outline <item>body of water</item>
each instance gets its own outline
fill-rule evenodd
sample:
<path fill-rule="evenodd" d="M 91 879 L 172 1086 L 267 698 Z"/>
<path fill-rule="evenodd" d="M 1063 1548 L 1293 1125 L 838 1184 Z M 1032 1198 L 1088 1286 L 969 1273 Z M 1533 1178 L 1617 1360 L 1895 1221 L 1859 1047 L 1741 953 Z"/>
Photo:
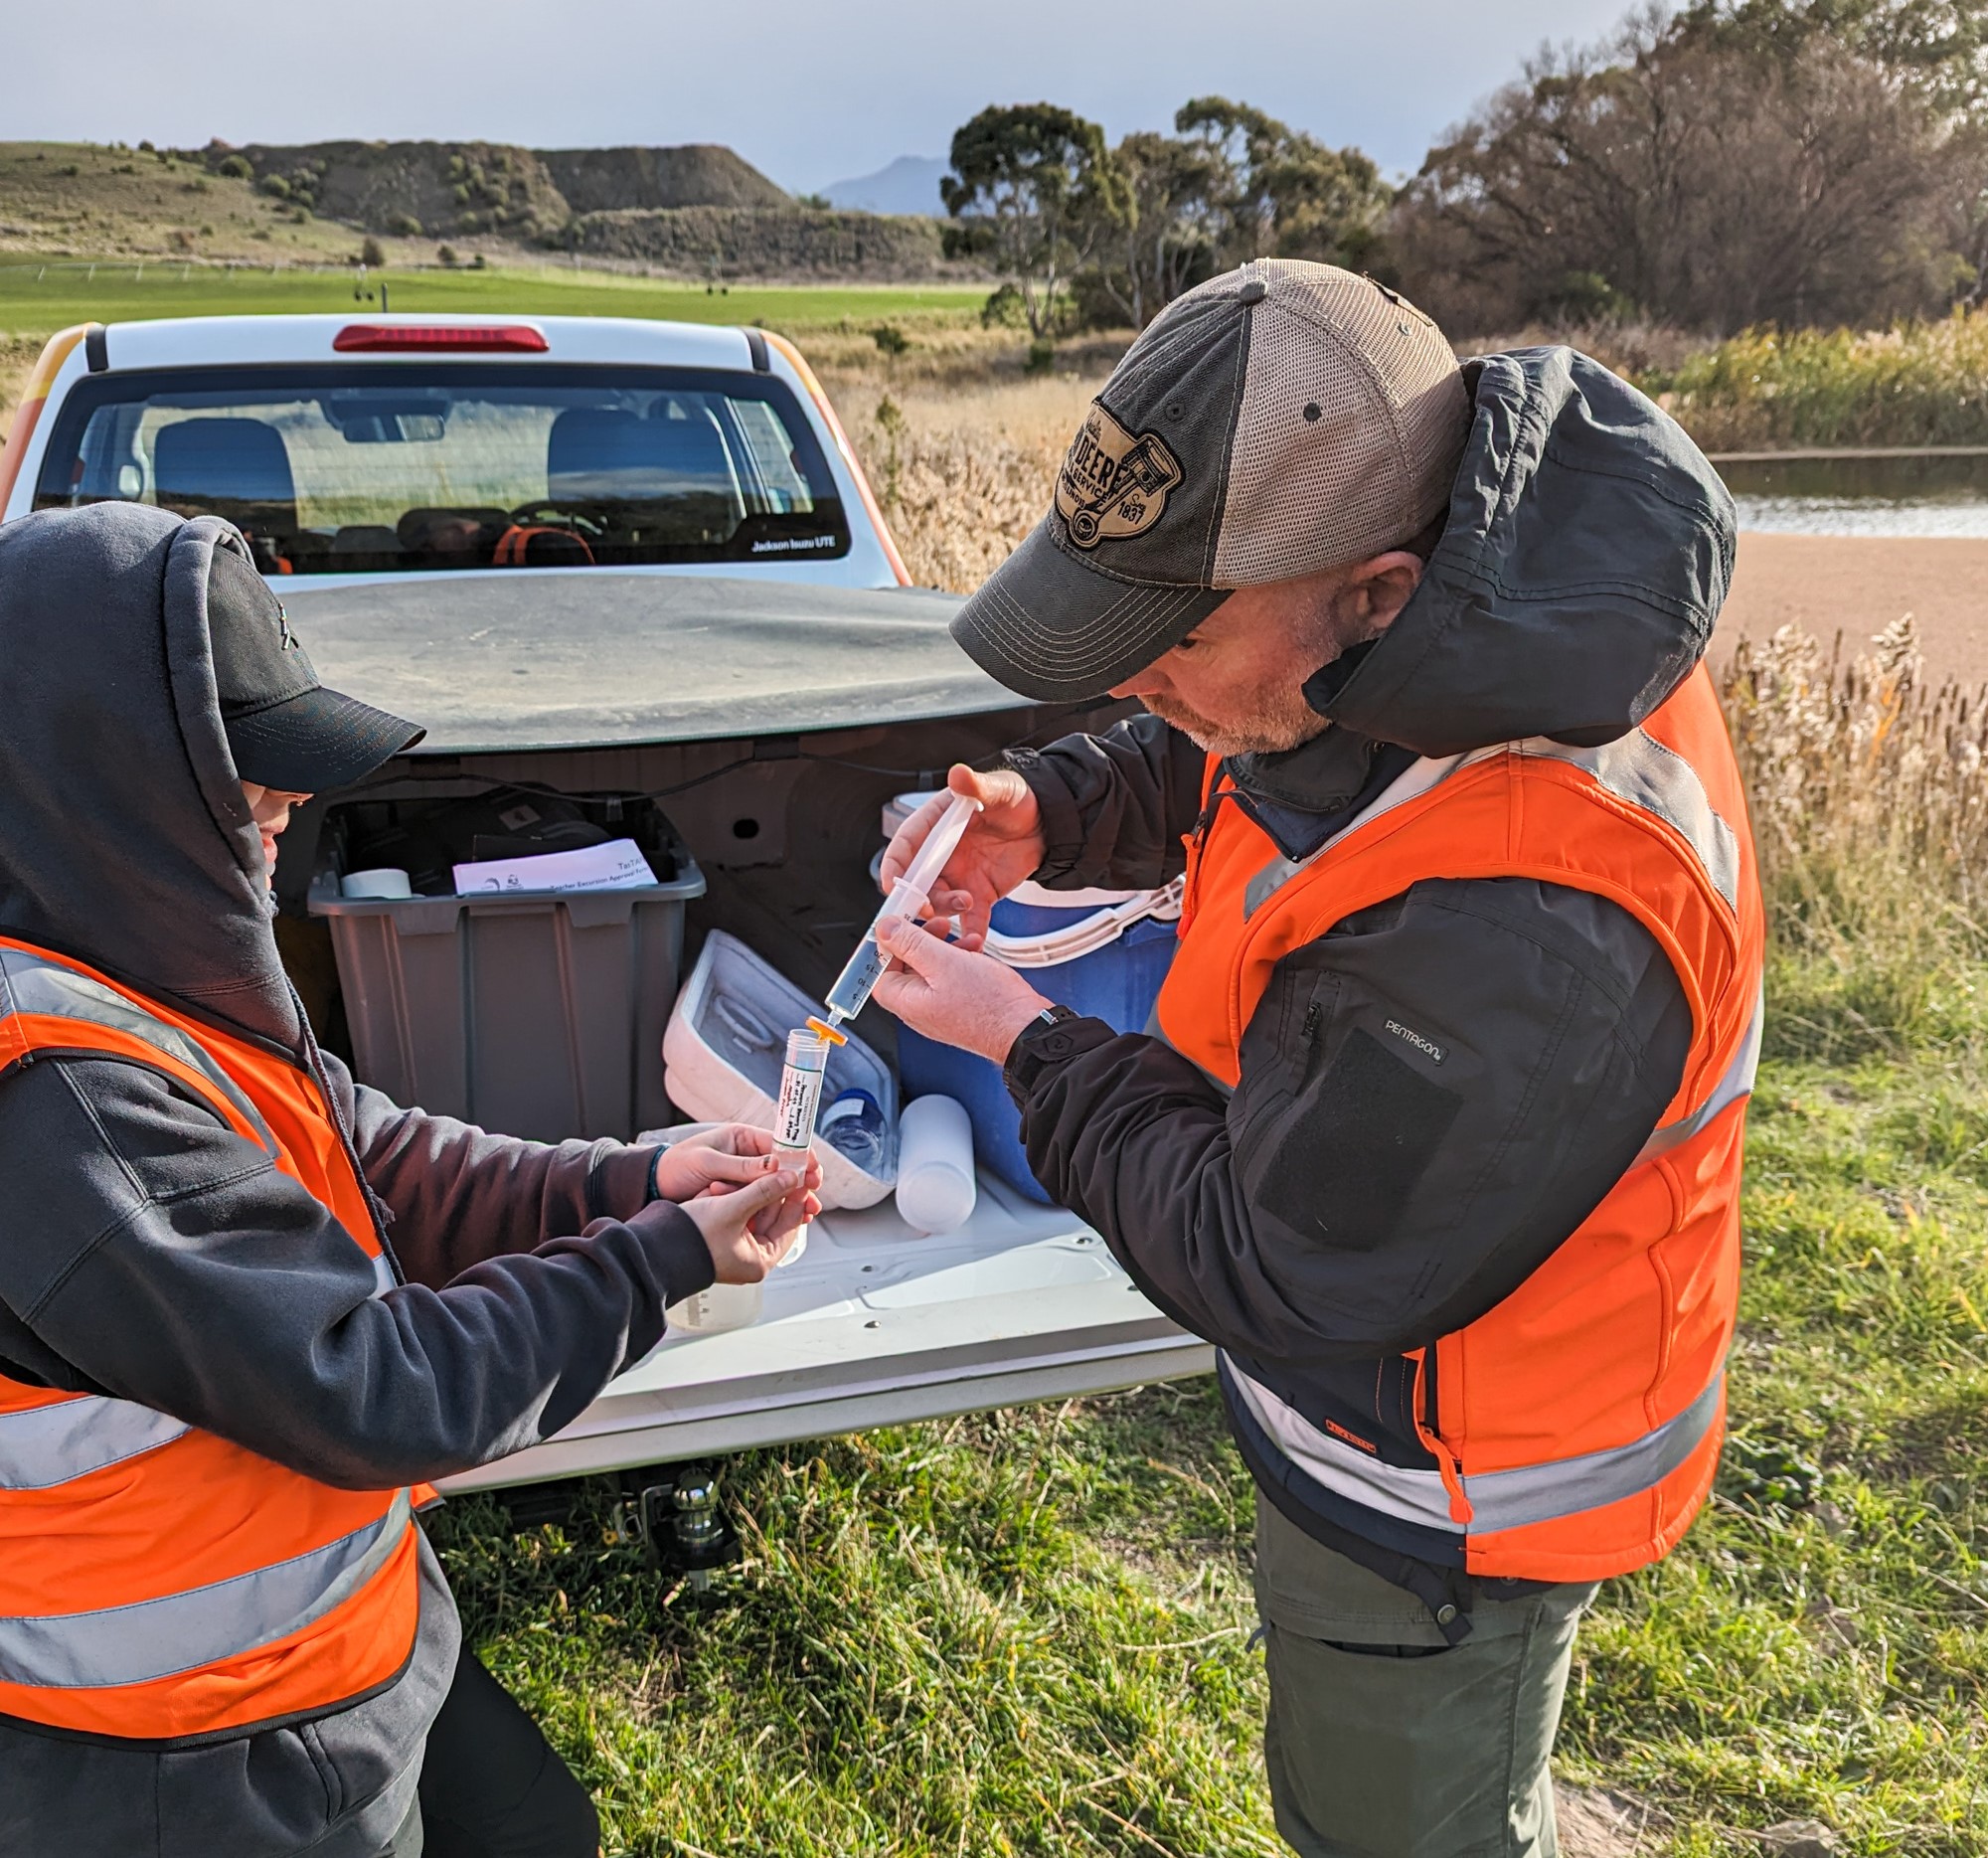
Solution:
<path fill-rule="evenodd" d="M 1988 452 L 1961 455 L 1928 453 L 1816 457 L 1735 458 L 1715 461 L 1737 501 L 1742 531 L 1909 538 L 1988 537 Z"/>

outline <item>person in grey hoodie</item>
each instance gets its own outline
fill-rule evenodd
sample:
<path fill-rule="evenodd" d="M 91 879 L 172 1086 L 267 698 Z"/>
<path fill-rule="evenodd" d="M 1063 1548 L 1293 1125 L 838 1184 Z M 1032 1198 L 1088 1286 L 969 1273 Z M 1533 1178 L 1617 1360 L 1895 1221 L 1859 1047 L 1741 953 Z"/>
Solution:
<path fill-rule="evenodd" d="M 1740 780 L 1702 656 L 1733 568 L 1734 505 L 1704 457 L 1662 411 L 1591 360 L 1558 347 L 1458 360 L 1432 323 L 1374 281 L 1300 260 L 1258 260 L 1189 291 L 1144 331 L 1094 401 L 1058 477 L 1051 514 L 955 616 L 954 637 L 990 673 L 1036 701 L 1136 697 L 1145 713 L 949 781 L 983 803 L 930 903 L 964 925 L 956 944 L 897 923 L 876 999 L 914 1027 L 1004 1065 L 1031 1166 L 1053 1197 L 1093 1223 L 1136 1283 L 1182 1326 L 1214 1341 L 1226 1414 L 1257 1487 L 1256 1589 L 1270 1681 L 1264 1755 L 1278 1829 L 1303 1858 L 1550 1858 L 1557 1846 L 1550 1761 L 1578 1621 L 1598 1583 L 1667 1554 L 1709 1492 L 1722 1438 L 1724 1363 L 1737 1312 L 1743 1116 L 1756 1049 L 1763 927 Z M 1019 883 L 1146 889 L 1186 875 L 1179 946 L 1151 1023 L 1125 1032 L 1053 1003 L 1056 970 L 1014 971 L 980 953 L 991 904 Z M 946 802 L 933 800 L 900 830 L 880 873 L 887 891 Z"/>
<path fill-rule="evenodd" d="M 277 837 L 300 797 L 355 780 L 419 738 L 414 727 L 323 687 L 234 528 L 130 504 L 30 515 L 0 529 L 0 1858 L 265 1858 L 484 1853 L 582 1858 L 598 1843 L 592 1804 L 530 1722 L 465 1649 L 442 1572 L 409 1511 L 427 1480 L 487 1462 L 554 1435 L 663 1336 L 665 1307 L 718 1280 L 757 1281 L 813 1207 L 812 1180 L 775 1169 L 764 1132 L 732 1128 L 694 1149 L 519 1141 L 392 1103 L 319 1049 L 277 956 L 268 896 Z M 217 1586 L 176 1557 L 248 1555 L 272 1520 L 372 1502 L 381 1552 L 297 1605 L 296 1584 L 366 1531 Z M 293 1683 L 340 1691 L 340 1659 L 360 1674 L 331 1707 L 257 1716 L 248 1697 L 300 1645 L 320 1655 Z M 367 1605 L 406 1637 L 312 1646 L 312 1632 Z M 286 1636 L 242 1643 L 265 1588 L 291 1607 Z"/>

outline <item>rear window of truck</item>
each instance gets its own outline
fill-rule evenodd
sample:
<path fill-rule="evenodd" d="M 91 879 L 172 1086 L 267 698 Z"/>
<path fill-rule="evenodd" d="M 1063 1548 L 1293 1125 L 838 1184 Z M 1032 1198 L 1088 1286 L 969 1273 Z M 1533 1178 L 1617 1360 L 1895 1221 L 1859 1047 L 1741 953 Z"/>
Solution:
<path fill-rule="evenodd" d="M 264 574 L 324 574 L 832 559 L 847 554 L 851 540 L 840 497 L 815 434 L 784 383 L 745 372 L 454 363 L 190 369 L 110 374 L 79 382 L 60 409 L 35 493 L 36 509 L 119 499 L 226 518 L 243 529 Z"/>

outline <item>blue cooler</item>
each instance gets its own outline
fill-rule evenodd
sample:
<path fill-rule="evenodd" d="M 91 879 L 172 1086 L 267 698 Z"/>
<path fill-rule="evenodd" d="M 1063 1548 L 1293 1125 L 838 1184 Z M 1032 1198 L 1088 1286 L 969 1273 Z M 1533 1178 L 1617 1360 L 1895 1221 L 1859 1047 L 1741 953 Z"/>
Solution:
<path fill-rule="evenodd" d="M 1129 1033 L 1146 1029 L 1177 945 L 1179 883 L 1151 893 L 1054 892 L 1028 883 L 993 909 L 987 952 L 1021 970 L 1045 997 Z M 904 1100 L 934 1093 L 956 1098 L 969 1111 L 977 1160 L 1015 1190 L 1040 1204 L 1052 1203 L 1029 1169 L 1019 1134 L 1019 1114 L 1004 1086 L 998 1065 L 899 1027 L 899 1068 Z"/>

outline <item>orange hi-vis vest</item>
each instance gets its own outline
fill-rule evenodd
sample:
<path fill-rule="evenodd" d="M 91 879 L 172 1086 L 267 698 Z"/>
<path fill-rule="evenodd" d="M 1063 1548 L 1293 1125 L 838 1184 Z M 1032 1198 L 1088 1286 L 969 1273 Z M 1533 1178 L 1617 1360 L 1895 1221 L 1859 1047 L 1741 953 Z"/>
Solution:
<path fill-rule="evenodd" d="M 1631 912 L 1660 942 L 1687 993 L 1695 1030 L 1681 1087 L 1640 1155 L 1590 1215 L 1516 1290 L 1481 1317 L 1410 1356 L 1425 1468 L 1396 1466 L 1305 1419 L 1292 1404 L 1225 1358 L 1221 1367 L 1239 1433 L 1291 1496 L 1323 1515 L 1365 1517 L 1376 1540 L 1441 1543 L 1431 1560 L 1486 1577 L 1580 1583 L 1623 1573 L 1663 1557 L 1682 1535 L 1711 1488 L 1724 1430 L 1724 1363 L 1737 1319 L 1743 1123 L 1757 1056 L 1764 925 L 1740 779 L 1709 676 L 1701 665 L 1639 729 L 1599 749 L 1574 749 L 1541 738 L 1412 764 L 1353 824 L 1302 862 L 1291 863 L 1237 804 L 1220 804 L 1214 763 L 1205 831 L 1191 858 L 1182 943 L 1157 1008 L 1162 1035 L 1221 1083 L 1237 1083 L 1241 1038 L 1279 961 L 1351 915 L 1402 894 L 1419 880 L 1521 877 L 1593 892 Z"/>
<path fill-rule="evenodd" d="M 114 1398 L 59 1392 L 0 1377 L 0 1716 L 91 1736 L 176 1743 L 331 1713 L 393 1682 L 414 1651 L 418 1611 L 417 1536 L 411 1510 L 430 1492 L 338 1490 L 144 1405 Z M 142 1064 L 180 1084 L 319 1200 L 374 1265 L 377 1294 L 396 1281 L 350 1153 L 317 1082 L 291 1063 L 139 994 L 69 958 L 0 937 L 0 1073 L 48 1054 L 106 1057 Z"/>

